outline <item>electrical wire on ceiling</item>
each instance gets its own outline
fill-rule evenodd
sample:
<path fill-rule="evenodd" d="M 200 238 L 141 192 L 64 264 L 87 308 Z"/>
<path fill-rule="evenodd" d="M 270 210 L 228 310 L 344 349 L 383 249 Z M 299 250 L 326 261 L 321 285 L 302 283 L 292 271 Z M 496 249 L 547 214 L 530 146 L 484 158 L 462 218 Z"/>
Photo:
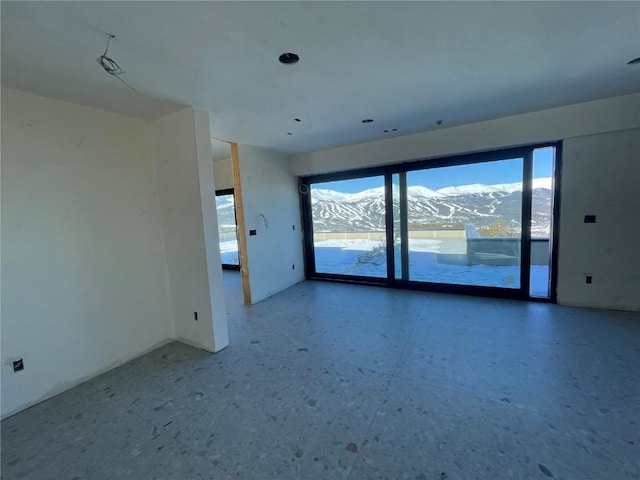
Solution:
<path fill-rule="evenodd" d="M 110 40 L 116 36 L 110 33 L 107 42 L 104 53 L 97 58 L 97 63 L 100 64 L 105 71 L 106 72 L 117 79 L 130 89 L 135 92 L 137 91 L 119 76 L 125 73 L 116 61 L 111 58 L 107 56 Z"/>

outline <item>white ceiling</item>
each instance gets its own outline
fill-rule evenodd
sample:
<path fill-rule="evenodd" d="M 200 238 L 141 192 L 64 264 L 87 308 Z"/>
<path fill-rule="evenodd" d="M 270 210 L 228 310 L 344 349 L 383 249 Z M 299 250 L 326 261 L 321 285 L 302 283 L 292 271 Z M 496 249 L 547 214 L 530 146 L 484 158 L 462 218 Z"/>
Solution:
<path fill-rule="evenodd" d="M 640 55 L 640 2 L 169 2 L 2 2 L 2 84 L 9 87 L 142 118 L 155 118 L 190 104 L 210 110 L 212 137 L 292 152 L 302 152 L 427 130 L 640 91 L 640 65 L 628 66 L 626 62 Z M 115 33 L 108 54 L 128 72 L 122 77 L 139 92 L 135 93 L 101 70 L 95 59 L 103 52 L 108 33 Z M 301 55 L 297 65 L 281 65 L 276 58 L 287 50 Z M 361 124 L 363 118 L 374 118 L 374 123 Z M 382 130 L 395 128 L 399 131 L 386 134 Z"/>

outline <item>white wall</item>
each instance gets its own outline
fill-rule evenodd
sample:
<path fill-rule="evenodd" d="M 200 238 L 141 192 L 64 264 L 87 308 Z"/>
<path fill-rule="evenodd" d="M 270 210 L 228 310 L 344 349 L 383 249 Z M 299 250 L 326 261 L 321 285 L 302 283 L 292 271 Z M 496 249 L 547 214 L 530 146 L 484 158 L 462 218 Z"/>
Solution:
<path fill-rule="evenodd" d="M 191 108 L 187 108 L 154 122 L 158 130 L 157 168 L 158 188 L 170 286 L 175 336 L 182 341 L 210 351 L 218 351 L 228 345 L 228 338 L 226 314 L 218 238 L 213 165 L 209 135 L 208 113 Z M 194 312 L 198 312 L 198 321 L 194 317 Z"/>
<path fill-rule="evenodd" d="M 213 162 L 214 168 L 215 190 L 219 190 L 234 189 L 234 183 L 232 166 L 232 162 L 231 158 L 226 158 L 228 159 L 216 160 Z"/>
<path fill-rule="evenodd" d="M 297 179 L 291 172 L 289 156 L 266 149 L 243 145 L 238 145 L 238 152 L 245 219 L 247 231 L 247 255 L 249 266 L 249 280 L 253 304 L 303 280 L 304 273 L 299 203 L 297 189 Z M 255 229 L 257 236 L 250 236 L 248 231 Z M 269 224 L 268 229 L 260 214 L 265 216 Z"/>
<path fill-rule="evenodd" d="M 640 310 L 640 128 L 622 131 L 568 139 L 564 143 L 559 256 L 559 299 L 563 304 L 631 310 Z M 596 214 L 596 224 L 584 224 L 584 215 Z M 585 275 L 593 276 L 593 284 L 586 284 Z"/>
<path fill-rule="evenodd" d="M 292 173 L 299 176 L 355 169 L 419 159 L 432 158 L 559 140 L 573 137 L 634 128 L 640 125 L 640 93 L 551 109 L 466 125 L 349 146 L 295 155 L 292 159 Z"/>
<path fill-rule="evenodd" d="M 1 297 L 2 417 L 63 391 L 84 380 L 155 347 L 172 336 L 168 288 L 157 194 L 154 178 L 153 137 L 149 123 L 118 115 L 2 88 L 2 290 Z M 25 370 L 17 373 L 12 372 L 11 361 L 17 357 L 24 358 Z"/>
<path fill-rule="evenodd" d="M 219 245 L 219 239 L 217 213 L 215 195 L 215 177 L 210 138 L 209 113 L 200 109 L 194 109 L 195 141 L 198 167 L 200 202 L 203 222 L 207 273 L 209 293 L 208 293 L 211 311 L 211 323 L 213 330 L 213 344 L 209 350 L 217 352 L 229 346 L 227 315 Z"/>
<path fill-rule="evenodd" d="M 639 208 L 638 179 L 640 164 L 637 129 L 640 125 L 640 93 L 525 114 L 484 122 L 361 144 L 296 155 L 292 157 L 292 172 L 299 176 L 355 169 L 418 159 L 432 158 L 564 139 L 564 170 L 562 179 L 558 281 L 558 303 L 620 309 L 640 310 L 640 281 L 638 277 Z M 597 225 L 583 225 L 584 214 L 598 214 Z M 584 277 L 592 273 L 594 283 L 586 286 Z"/>

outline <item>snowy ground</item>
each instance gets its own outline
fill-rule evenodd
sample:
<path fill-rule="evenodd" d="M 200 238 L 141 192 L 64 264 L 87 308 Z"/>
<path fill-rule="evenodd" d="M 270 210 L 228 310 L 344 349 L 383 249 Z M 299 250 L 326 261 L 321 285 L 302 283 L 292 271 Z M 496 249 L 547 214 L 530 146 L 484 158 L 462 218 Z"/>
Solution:
<path fill-rule="evenodd" d="M 409 268 L 410 280 L 416 281 L 433 282 L 468 285 L 493 286 L 516 289 L 520 287 L 520 268 L 516 266 L 497 266 L 456 264 L 444 263 L 448 255 L 462 255 L 466 244 L 463 239 L 438 240 L 434 239 L 409 239 Z M 368 263 L 358 263 L 358 257 L 380 245 L 380 241 L 359 239 L 315 241 L 316 272 L 361 276 L 386 277 L 386 262 L 383 258 L 379 265 Z M 539 297 L 547 297 L 549 272 L 548 267 L 534 265 L 531 269 L 531 295 Z M 239 265 L 237 240 L 220 242 L 222 263 Z"/>
<path fill-rule="evenodd" d="M 220 246 L 221 260 L 223 264 L 239 265 L 238 250 L 237 240 L 221 241 Z"/>
<path fill-rule="evenodd" d="M 492 286 L 516 289 L 520 287 L 520 266 L 497 266 L 442 263 L 451 255 L 455 260 L 457 255 L 463 254 L 459 242 L 453 243 L 446 240 L 424 239 L 409 239 L 409 280 L 467 285 Z M 371 240 L 331 240 L 315 242 L 316 272 L 377 277 L 386 277 L 386 264 L 384 260 L 378 266 L 371 263 L 358 263 L 358 256 L 363 255 L 381 243 Z M 547 266 L 531 266 L 531 295 L 546 297 L 549 271 Z"/>

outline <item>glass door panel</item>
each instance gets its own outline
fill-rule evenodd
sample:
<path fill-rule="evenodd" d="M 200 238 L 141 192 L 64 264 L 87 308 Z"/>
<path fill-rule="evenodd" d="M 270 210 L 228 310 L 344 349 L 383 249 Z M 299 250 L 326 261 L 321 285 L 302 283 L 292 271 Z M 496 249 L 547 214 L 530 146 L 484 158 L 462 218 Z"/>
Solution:
<path fill-rule="evenodd" d="M 553 185 L 555 150 L 553 146 L 533 150 L 532 210 L 531 227 L 531 259 L 529 296 L 537 298 L 550 298 L 551 262 L 551 234 L 553 222 Z"/>
<path fill-rule="evenodd" d="M 402 273 L 403 271 L 402 264 L 402 230 L 401 183 L 400 177 L 406 175 L 404 173 L 400 174 L 392 174 L 392 193 L 393 215 L 393 238 L 394 274 L 394 279 L 403 279 Z"/>
<path fill-rule="evenodd" d="M 239 261 L 237 235 L 234 195 L 231 191 L 231 193 L 224 193 L 216 194 L 216 206 L 218 222 L 219 246 L 223 265 L 239 266 Z"/>
<path fill-rule="evenodd" d="M 514 289 L 520 289 L 520 256 L 522 233 L 523 158 L 512 159 L 411 171 L 407 173 L 408 257 L 409 279 L 415 281 L 451 284 L 487 286 Z"/>
<path fill-rule="evenodd" d="M 370 177 L 312 184 L 310 188 L 311 196 L 311 211 L 316 272 L 328 274 L 387 278 L 386 247 L 385 199 L 384 176 Z"/>

